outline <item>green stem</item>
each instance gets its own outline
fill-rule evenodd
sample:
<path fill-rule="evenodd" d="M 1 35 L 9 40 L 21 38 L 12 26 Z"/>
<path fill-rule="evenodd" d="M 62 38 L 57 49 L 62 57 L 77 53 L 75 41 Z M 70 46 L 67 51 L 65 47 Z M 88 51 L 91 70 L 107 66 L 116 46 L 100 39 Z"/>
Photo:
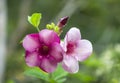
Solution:
<path fill-rule="evenodd" d="M 50 73 L 49 76 L 49 83 L 56 83 L 52 78 L 52 73 Z"/>
<path fill-rule="evenodd" d="M 40 31 L 40 29 L 38 27 L 36 28 L 39 33 Z"/>
<path fill-rule="evenodd" d="M 52 73 L 50 73 L 49 76 L 50 80 L 52 77 Z"/>

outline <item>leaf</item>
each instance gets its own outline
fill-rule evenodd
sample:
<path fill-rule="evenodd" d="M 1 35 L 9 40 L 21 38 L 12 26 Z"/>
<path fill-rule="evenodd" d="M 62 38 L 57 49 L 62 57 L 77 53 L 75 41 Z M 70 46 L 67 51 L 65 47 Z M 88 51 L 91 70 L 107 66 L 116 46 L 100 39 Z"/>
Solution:
<path fill-rule="evenodd" d="M 55 72 L 51 73 L 52 74 L 47 73 L 36 67 L 27 69 L 24 73 L 25 75 L 30 76 L 31 76 L 42 79 L 42 80 L 52 83 L 63 83 L 66 79 L 67 74 L 68 76 L 68 72 L 64 71 L 61 66 L 58 66 Z"/>
<path fill-rule="evenodd" d="M 49 81 L 49 74 L 36 67 L 28 69 L 23 73 L 26 75 L 31 76 L 42 79 L 46 81 Z"/>
<path fill-rule="evenodd" d="M 34 26 L 34 27 L 38 28 L 38 27 L 40 23 L 41 17 L 42 17 L 41 13 L 33 13 L 32 16 L 28 16 L 28 22 Z"/>
<path fill-rule="evenodd" d="M 62 83 L 66 81 L 68 79 L 64 78 L 62 78 L 56 81 L 59 83 Z"/>
<path fill-rule="evenodd" d="M 83 62 L 83 64 L 89 67 L 93 67 L 97 68 L 98 66 L 102 66 L 102 65 L 99 59 L 97 58 L 95 53 L 93 53 L 87 60 Z"/>
<path fill-rule="evenodd" d="M 65 78 L 68 74 L 68 72 L 64 71 L 62 67 L 59 65 L 55 72 L 52 73 L 52 78 L 58 82 L 66 81 L 64 80 L 67 78 Z"/>
<path fill-rule="evenodd" d="M 89 83 L 93 80 L 95 80 L 94 77 L 95 79 L 94 74 L 92 77 L 89 73 L 88 75 L 88 72 L 84 72 L 87 70 L 83 71 L 79 71 L 79 73 L 71 74 L 69 74 L 70 79 L 71 78 L 75 78 L 80 81 L 82 82 L 80 83 Z"/>

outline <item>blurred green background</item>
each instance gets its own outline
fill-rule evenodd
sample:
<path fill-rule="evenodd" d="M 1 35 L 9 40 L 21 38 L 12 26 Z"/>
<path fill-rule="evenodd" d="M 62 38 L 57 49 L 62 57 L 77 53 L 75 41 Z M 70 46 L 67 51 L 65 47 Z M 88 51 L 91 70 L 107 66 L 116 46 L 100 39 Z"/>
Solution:
<path fill-rule="evenodd" d="M 5 70 L 4 83 L 44 83 L 43 80 L 42 80 L 32 77 L 25 76 L 23 73 L 25 70 L 27 65 L 25 64 L 24 57 L 24 50 L 20 42 L 22 39 L 26 34 L 38 32 L 27 22 L 27 16 L 32 14 L 33 13 L 38 12 L 42 13 L 42 18 L 41 23 L 39 27 L 41 29 L 45 28 L 45 24 L 53 22 L 57 23 L 59 19 L 60 18 L 66 16 L 70 16 L 69 20 L 67 24 L 64 28 L 64 30 L 60 38 L 64 38 L 65 35 L 68 30 L 72 27 L 76 27 L 80 29 L 82 36 L 83 39 L 87 39 L 91 41 L 92 42 L 94 51 L 92 55 L 86 61 L 80 62 L 80 68 L 78 73 L 74 74 L 68 74 L 67 76 L 67 80 L 63 83 L 120 83 L 120 0 L 6 0 L 7 14 L 8 19 L 7 20 L 7 53 Z"/>

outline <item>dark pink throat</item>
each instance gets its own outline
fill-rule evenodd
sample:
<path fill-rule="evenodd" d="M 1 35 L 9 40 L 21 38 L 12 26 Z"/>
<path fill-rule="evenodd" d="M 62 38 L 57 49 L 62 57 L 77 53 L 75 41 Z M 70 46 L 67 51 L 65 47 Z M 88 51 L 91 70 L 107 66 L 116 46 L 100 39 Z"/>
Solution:
<path fill-rule="evenodd" d="M 68 43 L 67 48 L 67 52 L 65 53 L 69 54 L 74 52 L 75 46 L 73 43 Z"/>
<path fill-rule="evenodd" d="M 49 54 L 49 47 L 44 45 L 39 49 L 40 55 L 45 56 Z"/>

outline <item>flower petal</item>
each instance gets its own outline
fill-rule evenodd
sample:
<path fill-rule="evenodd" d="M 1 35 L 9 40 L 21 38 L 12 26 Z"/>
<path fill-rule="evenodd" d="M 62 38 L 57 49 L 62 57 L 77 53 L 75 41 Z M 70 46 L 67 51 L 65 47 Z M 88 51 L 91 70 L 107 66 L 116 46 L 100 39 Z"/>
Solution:
<path fill-rule="evenodd" d="M 35 49 L 39 47 L 39 34 L 35 33 L 34 34 L 30 34 L 26 36 L 23 40 L 23 46 L 25 50 L 30 51 L 34 51 Z"/>
<path fill-rule="evenodd" d="M 68 41 L 67 43 L 67 38 L 65 36 L 64 41 L 65 42 L 61 43 L 63 48 L 65 52 L 67 51 L 67 47 Z"/>
<path fill-rule="evenodd" d="M 40 42 L 45 44 L 48 45 L 53 44 L 51 43 L 56 42 L 60 43 L 60 39 L 58 35 L 53 31 L 51 30 L 43 29 L 45 30 L 41 30 L 39 33 L 40 38 Z"/>
<path fill-rule="evenodd" d="M 76 42 L 76 41 L 81 39 L 81 37 L 80 30 L 74 27 L 72 28 L 68 31 L 66 37 L 65 35 L 65 40 L 68 42 L 66 43 L 71 42 Z"/>
<path fill-rule="evenodd" d="M 51 47 L 50 55 L 55 58 L 55 59 L 57 62 L 61 62 L 63 59 L 63 52 L 64 52 L 62 48 L 59 43 L 53 43 Z"/>
<path fill-rule="evenodd" d="M 31 53 L 27 51 L 26 52 L 25 60 L 27 65 L 31 67 L 38 66 L 39 65 L 41 61 L 39 59 L 38 53 L 37 52 L 33 52 Z"/>
<path fill-rule="evenodd" d="M 57 65 L 57 64 L 53 59 L 49 58 L 44 58 L 43 57 L 42 62 L 40 66 L 40 68 L 47 72 L 51 73 L 52 72 L 56 69 Z"/>
<path fill-rule="evenodd" d="M 79 40 L 77 43 L 76 54 L 75 58 L 76 56 L 76 60 L 77 59 L 80 61 L 82 61 L 89 57 L 91 55 L 92 51 L 93 50 L 92 45 L 90 41 L 83 39 L 85 40 Z"/>
<path fill-rule="evenodd" d="M 68 55 L 66 55 L 65 54 L 64 59 L 62 63 L 63 68 L 67 71 L 71 73 L 77 73 L 79 69 L 79 65 L 77 60 L 73 57 Z"/>
<path fill-rule="evenodd" d="M 62 41 L 61 40 L 60 44 L 62 48 L 66 53 L 67 49 L 67 48 L 65 44 L 67 43 L 63 42 L 66 40 Z"/>

